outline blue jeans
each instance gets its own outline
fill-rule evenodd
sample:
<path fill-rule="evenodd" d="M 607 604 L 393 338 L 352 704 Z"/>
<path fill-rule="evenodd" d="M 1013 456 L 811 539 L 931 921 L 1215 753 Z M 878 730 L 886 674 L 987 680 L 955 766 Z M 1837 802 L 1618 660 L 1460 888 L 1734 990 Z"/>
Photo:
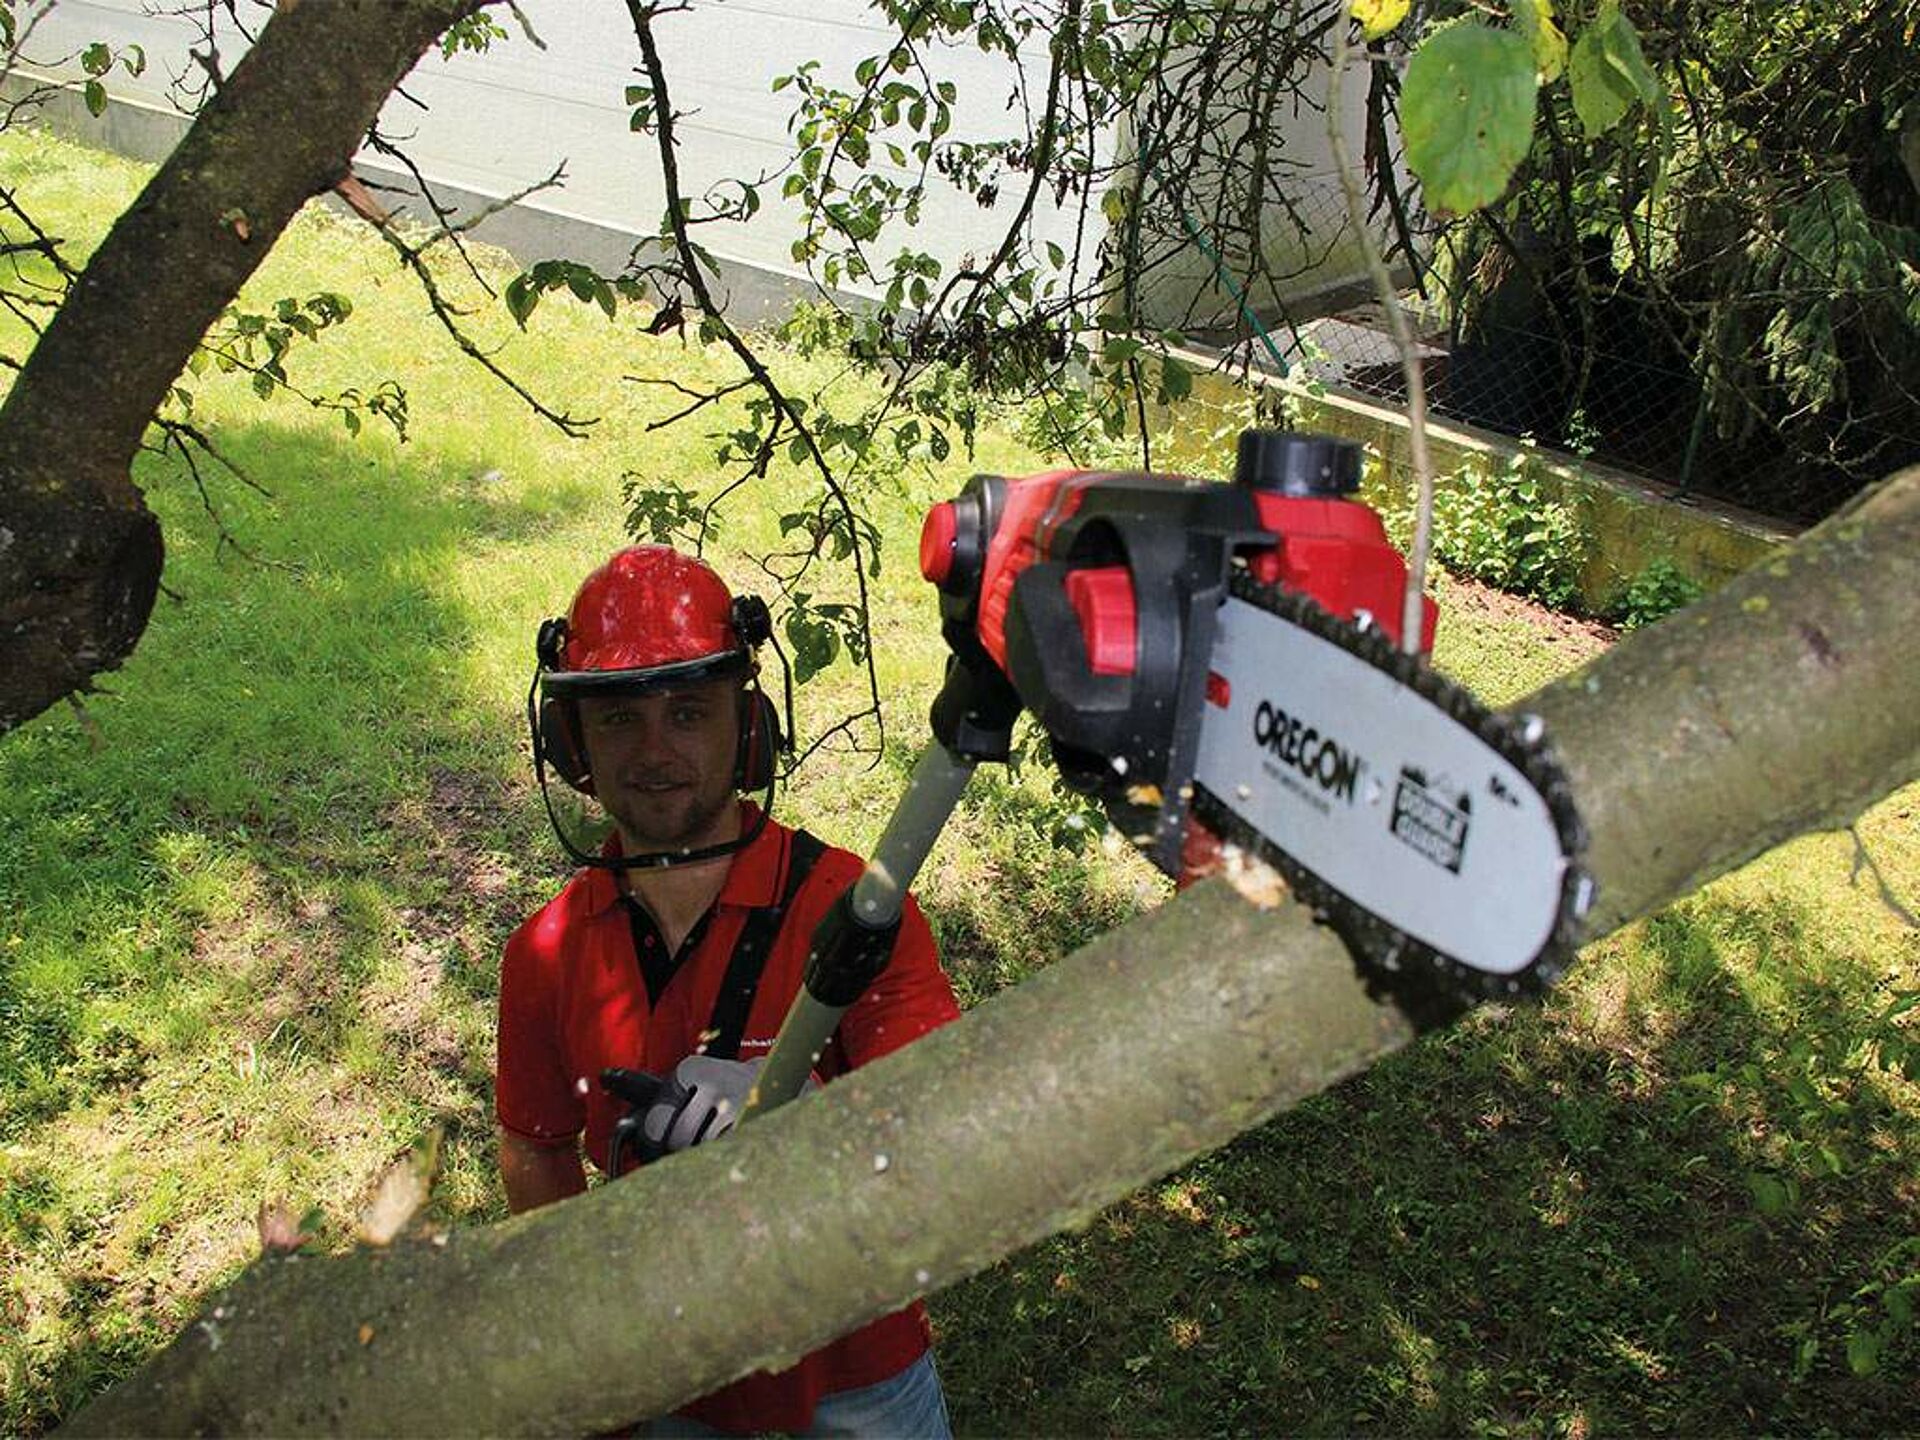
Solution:
<path fill-rule="evenodd" d="M 806 1437 L 855 1437 L 859 1440 L 951 1440 L 950 1421 L 930 1350 L 898 1374 L 874 1385 L 827 1394 L 818 1401 L 812 1425 L 801 1434 Z M 639 1432 L 653 1440 L 702 1440 L 725 1433 L 686 1417 L 667 1416 L 653 1421 Z"/>

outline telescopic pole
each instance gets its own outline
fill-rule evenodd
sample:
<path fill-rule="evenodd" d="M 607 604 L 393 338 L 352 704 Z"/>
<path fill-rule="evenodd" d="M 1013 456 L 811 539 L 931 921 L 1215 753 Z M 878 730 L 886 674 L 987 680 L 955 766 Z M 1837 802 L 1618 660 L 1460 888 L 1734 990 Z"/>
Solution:
<path fill-rule="evenodd" d="M 846 1010 L 858 999 L 889 961 L 907 892 L 979 763 L 935 741 L 922 752 L 908 785 L 860 879 L 845 891 L 813 932 L 802 989 L 792 1005 L 741 1114 L 741 1124 L 798 1096 Z"/>

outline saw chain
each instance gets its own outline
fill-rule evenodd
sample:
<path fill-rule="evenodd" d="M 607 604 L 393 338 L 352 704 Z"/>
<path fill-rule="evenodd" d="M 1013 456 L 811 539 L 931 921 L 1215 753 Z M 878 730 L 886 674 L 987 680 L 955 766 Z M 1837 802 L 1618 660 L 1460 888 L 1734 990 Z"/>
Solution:
<path fill-rule="evenodd" d="M 1446 1016 L 1481 1000 L 1536 996 L 1558 980 L 1574 954 L 1595 892 L 1592 877 L 1581 862 L 1588 840 L 1565 773 L 1537 715 L 1492 711 L 1464 688 L 1435 672 L 1423 657 L 1398 650 L 1376 624 L 1341 622 L 1305 595 L 1263 583 L 1239 569 L 1228 584 L 1231 597 L 1283 621 L 1367 664 L 1406 691 L 1435 707 L 1521 773 L 1545 804 L 1566 863 L 1550 933 L 1533 961 L 1514 973 L 1493 973 L 1402 931 L 1309 869 L 1285 849 L 1285 837 L 1264 835 L 1203 783 L 1193 786 L 1192 816 L 1222 839 L 1269 863 L 1284 877 L 1293 892 L 1345 940 L 1370 985 L 1415 1010 Z"/>

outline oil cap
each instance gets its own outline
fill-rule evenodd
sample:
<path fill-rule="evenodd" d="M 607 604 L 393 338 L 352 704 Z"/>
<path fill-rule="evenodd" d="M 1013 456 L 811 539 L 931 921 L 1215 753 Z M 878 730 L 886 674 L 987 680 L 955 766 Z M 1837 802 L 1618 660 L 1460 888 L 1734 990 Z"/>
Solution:
<path fill-rule="evenodd" d="M 1333 436 L 1273 430 L 1246 430 L 1239 437 L 1234 482 L 1252 489 L 1299 498 L 1337 498 L 1355 493 L 1360 487 L 1364 451 L 1358 443 Z"/>

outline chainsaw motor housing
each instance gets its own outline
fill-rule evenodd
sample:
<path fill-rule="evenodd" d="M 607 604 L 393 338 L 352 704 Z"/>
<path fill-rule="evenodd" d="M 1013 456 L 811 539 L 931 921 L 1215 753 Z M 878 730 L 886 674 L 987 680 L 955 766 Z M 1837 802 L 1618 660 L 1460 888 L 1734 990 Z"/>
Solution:
<path fill-rule="evenodd" d="M 1337 618 L 1377 626 L 1397 642 L 1406 567 L 1376 511 L 1356 498 L 1363 456 L 1358 445 L 1335 437 L 1255 429 L 1242 433 L 1232 482 L 1136 472 L 1058 470 L 1023 478 L 975 476 L 959 496 L 930 510 L 921 534 L 921 571 L 940 591 L 943 634 L 952 652 L 947 683 L 933 709 L 933 733 L 956 754 L 1004 760 L 1018 709 L 1030 709 L 1047 731 L 1064 780 L 1100 801 L 1114 822 L 1171 875 L 1181 875 L 1196 741 L 1206 696 L 1215 620 L 1235 570 L 1310 598 Z M 1421 651 L 1430 651 L 1438 611 L 1424 598 Z"/>

